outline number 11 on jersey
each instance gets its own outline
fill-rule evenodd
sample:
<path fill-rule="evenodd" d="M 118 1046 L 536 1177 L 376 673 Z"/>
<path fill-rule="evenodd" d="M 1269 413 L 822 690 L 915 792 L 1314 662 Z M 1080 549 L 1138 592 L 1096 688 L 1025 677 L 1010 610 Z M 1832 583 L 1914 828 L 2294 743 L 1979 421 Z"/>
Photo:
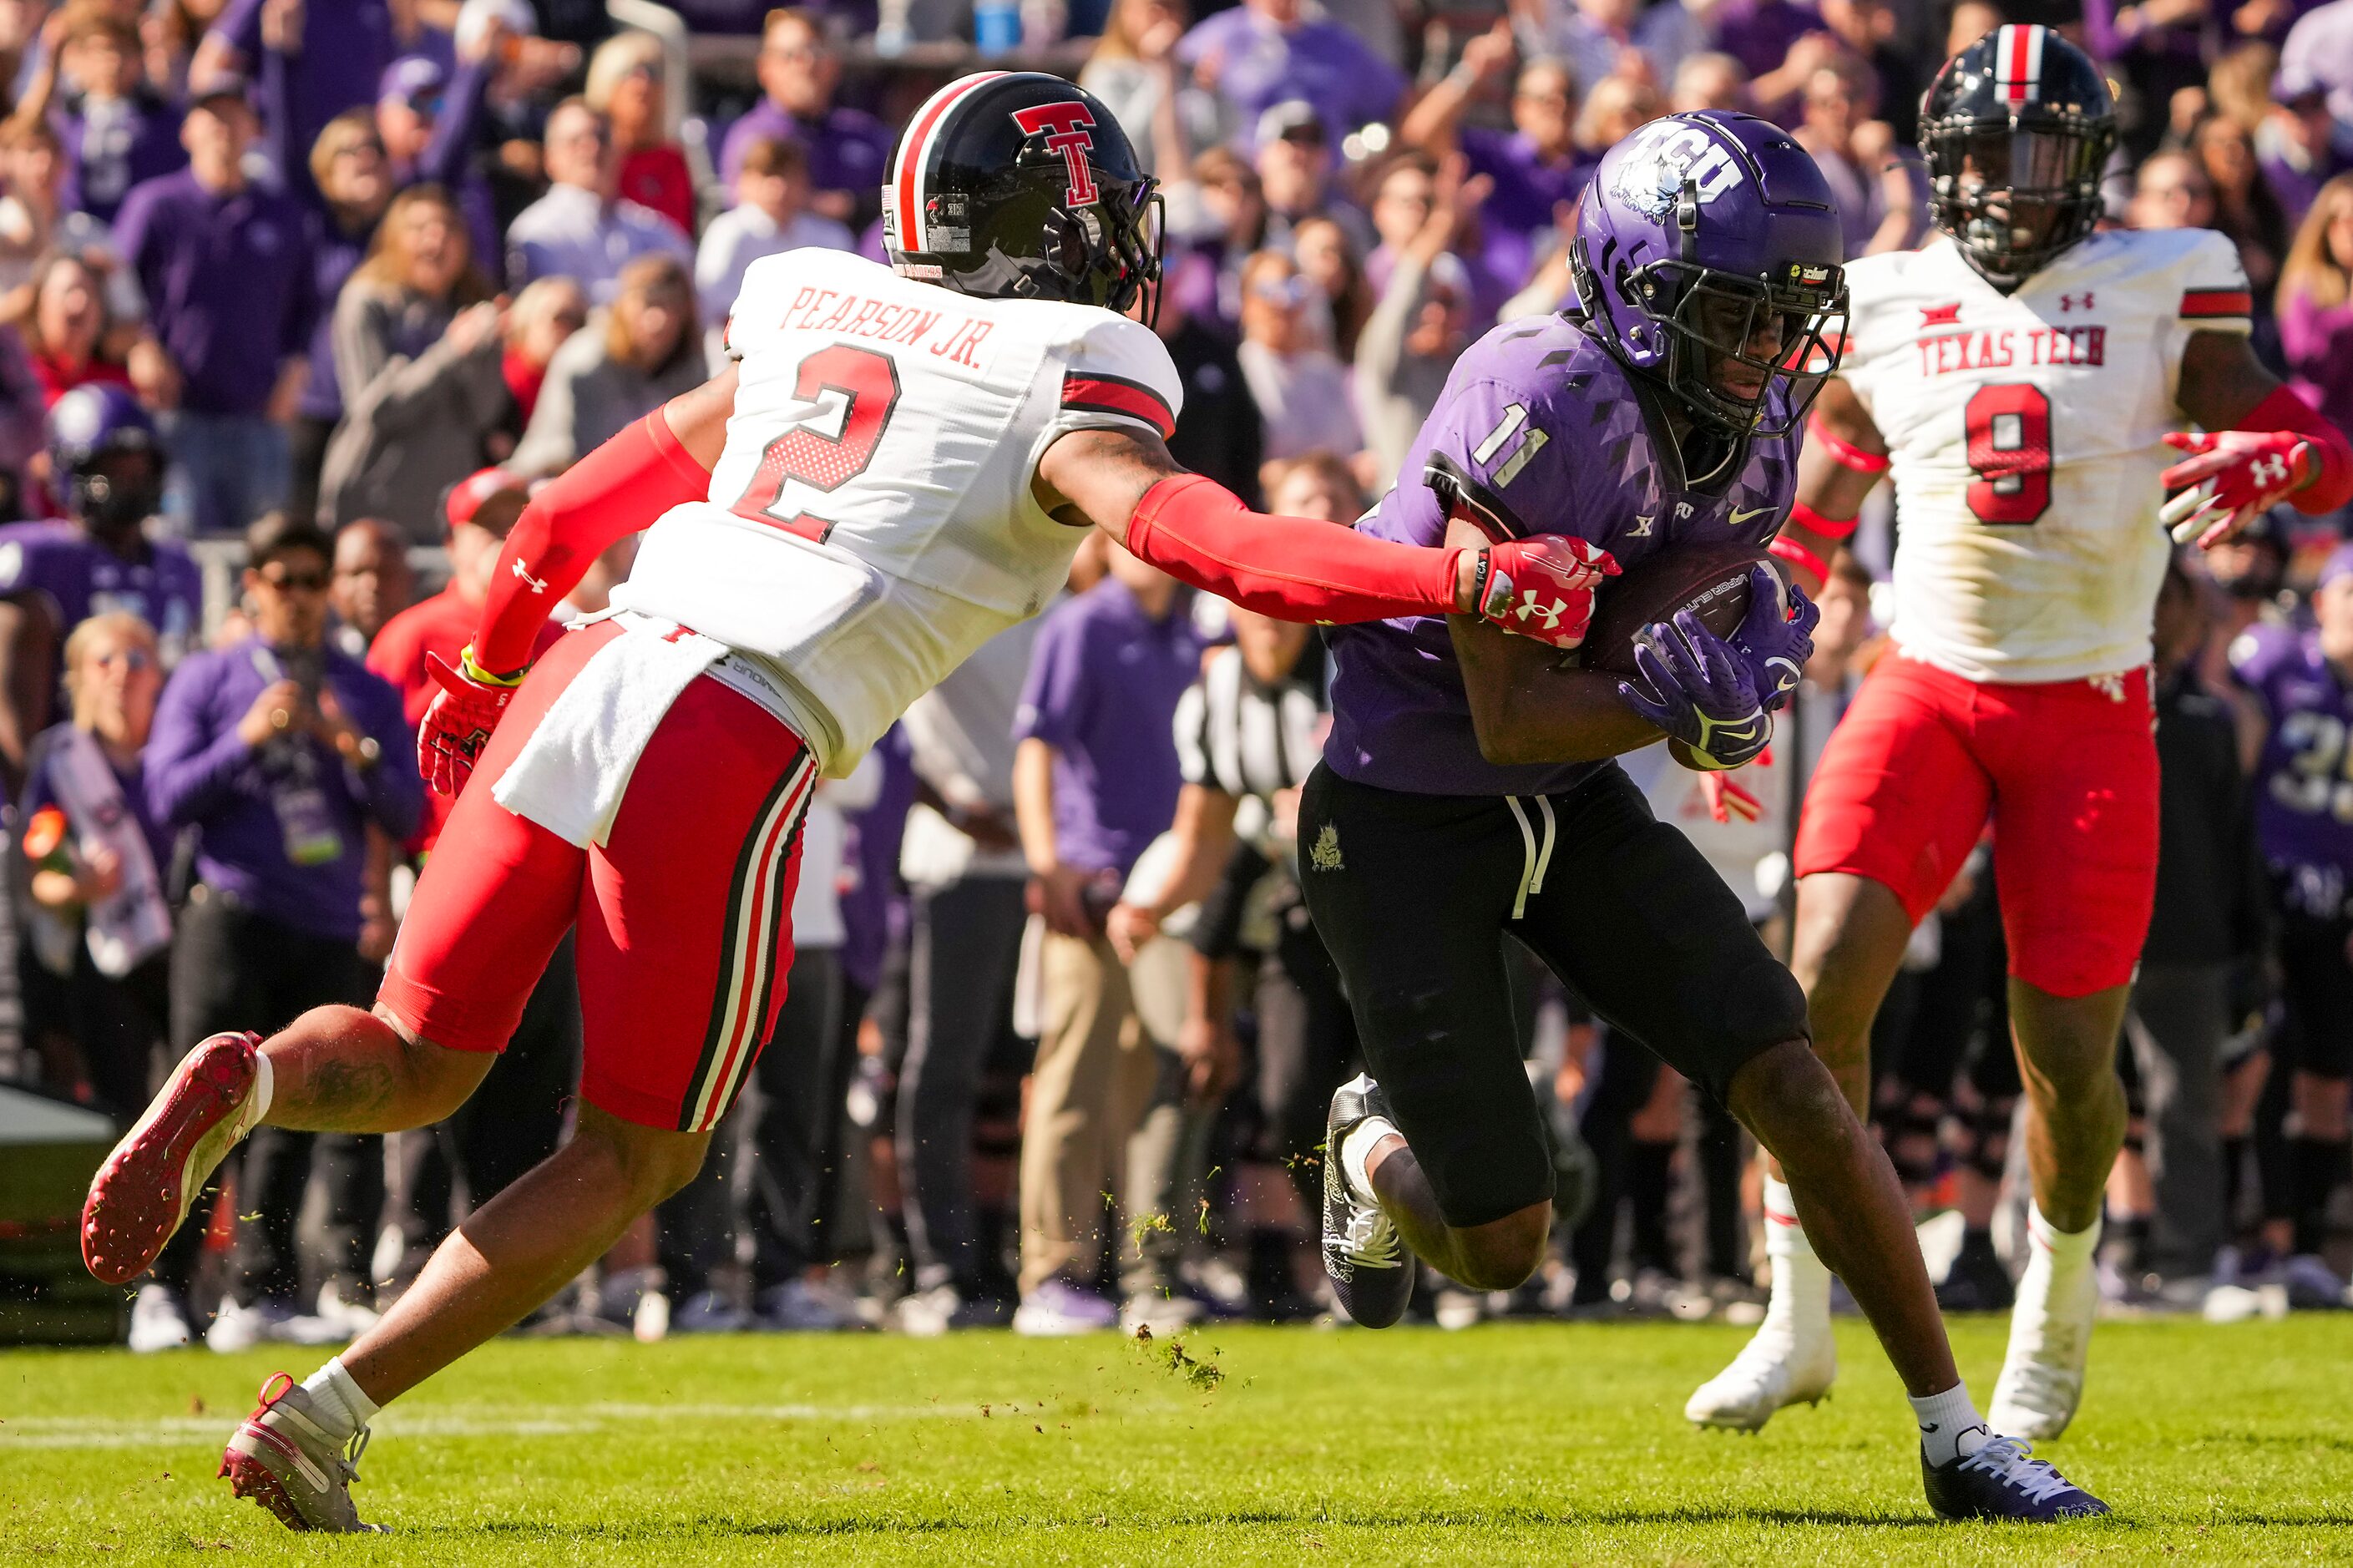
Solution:
<path fill-rule="evenodd" d="M 811 404 L 828 390 L 844 397 L 841 431 L 838 437 L 800 424 L 768 443 L 750 483 L 731 510 L 736 514 L 822 543 L 832 523 L 806 511 L 785 516 L 776 511 L 786 482 L 796 481 L 828 494 L 867 471 L 902 392 L 896 366 L 889 355 L 871 349 L 838 344 L 816 351 L 801 362 L 796 376 L 795 396 Z"/>

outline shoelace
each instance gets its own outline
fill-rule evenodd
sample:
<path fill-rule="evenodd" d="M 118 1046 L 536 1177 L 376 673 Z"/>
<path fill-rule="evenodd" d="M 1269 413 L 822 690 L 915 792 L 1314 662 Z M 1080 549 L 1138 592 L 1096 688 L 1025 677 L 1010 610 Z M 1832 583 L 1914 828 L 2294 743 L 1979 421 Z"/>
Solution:
<path fill-rule="evenodd" d="M 1362 1204 L 1351 1194 L 1349 1199 L 1349 1215 L 1342 1245 L 1343 1253 L 1354 1262 L 1375 1268 L 1396 1267 L 1401 1260 L 1398 1234 L 1386 1213 L 1376 1205 Z"/>
<path fill-rule="evenodd" d="M 358 1463 L 369 1445 L 372 1436 L 372 1428 L 364 1424 L 357 1427 L 342 1460 L 343 1474 L 347 1483 L 359 1480 Z"/>
<path fill-rule="evenodd" d="M 1959 1468 L 1964 1472 L 1974 1470 L 1985 1472 L 2001 1484 L 2018 1491 L 2033 1502 L 2045 1502 L 2075 1489 L 2049 1462 L 2031 1458 L 2031 1445 L 2020 1439 L 2001 1435 L 1989 1440 L 1962 1460 Z"/>

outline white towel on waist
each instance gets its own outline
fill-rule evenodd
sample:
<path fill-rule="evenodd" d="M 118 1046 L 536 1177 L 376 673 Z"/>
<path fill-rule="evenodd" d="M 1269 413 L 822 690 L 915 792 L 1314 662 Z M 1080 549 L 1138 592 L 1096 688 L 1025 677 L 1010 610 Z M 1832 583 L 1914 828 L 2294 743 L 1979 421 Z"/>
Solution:
<path fill-rule="evenodd" d="M 591 657 L 546 711 L 493 791 L 497 803 L 582 848 L 607 842 L 635 766 L 671 704 L 687 687 L 728 651 L 723 644 L 654 617 L 622 611 L 613 617 L 624 629 Z"/>

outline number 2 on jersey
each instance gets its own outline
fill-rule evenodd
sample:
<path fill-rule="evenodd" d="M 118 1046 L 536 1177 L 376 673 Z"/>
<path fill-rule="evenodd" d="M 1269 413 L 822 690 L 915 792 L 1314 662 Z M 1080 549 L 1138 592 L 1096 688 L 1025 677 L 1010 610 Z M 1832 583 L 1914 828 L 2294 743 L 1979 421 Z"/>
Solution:
<path fill-rule="evenodd" d="M 795 396 L 812 403 L 826 390 L 844 397 L 840 436 L 828 436 L 806 425 L 797 426 L 767 444 L 749 486 L 733 508 L 735 514 L 821 542 L 832 525 L 830 521 L 804 512 L 784 517 L 776 510 L 786 481 L 797 481 L 828 494 L 867 470 L 902 391 L 895 366 L 888 355 L 872 350 L 838 344 L 817 351 L 802 361 L 797 374 Z"/>
<path fill-rule="evenodd" d="M 2051 400 L 2040 387 L 2025 382 L 1984 386 L 1969 398 L 1965 409 L 1968 464 L 1978 479 L 1968 487 L 1967 503 L 1980 522 L 2025 525 L 2039 521 L 2051 501 Z"/>

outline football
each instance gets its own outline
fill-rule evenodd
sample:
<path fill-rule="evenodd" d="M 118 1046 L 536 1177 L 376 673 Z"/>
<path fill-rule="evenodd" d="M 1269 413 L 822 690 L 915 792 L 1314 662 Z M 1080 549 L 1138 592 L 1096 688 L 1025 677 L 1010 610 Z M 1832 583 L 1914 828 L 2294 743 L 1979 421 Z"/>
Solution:
<path fill-rule="evenodd" d="M 1633 637 L 1644 627 L 1689 608 L 1713 634 L 1729 638 L 1748 609 L 1751 568 L 1760 563 L 1771 565 L 1786 587 L 1788 580 L 1786 568 L 1757 545 L 1726 542 L 1665 551 L 1598 587 L 1594 614 L 1583 647 L 1584 668 L 1630 676 L 1640 673 L 1633 656 Z"/>

